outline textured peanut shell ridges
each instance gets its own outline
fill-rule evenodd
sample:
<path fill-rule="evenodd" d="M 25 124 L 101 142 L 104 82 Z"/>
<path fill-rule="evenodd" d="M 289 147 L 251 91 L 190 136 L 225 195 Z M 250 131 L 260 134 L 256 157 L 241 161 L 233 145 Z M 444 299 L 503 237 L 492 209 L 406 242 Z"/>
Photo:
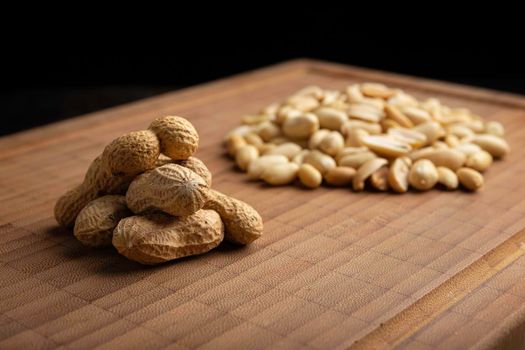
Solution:
<path fill-rule="evenodd" d="M 206 193 L 208 187 L 205 181 L 191 170 L 176 164 L 167 164 L 138 176 L 130 185 L 126 195 L 126 200 L 129 208 L 136 213 L 142 213 L 153 210 L 160 210 L 174 216 L 183 216 L 190 215 L 201 209 L 206 201 Z"/>
<path fill-rule="evenodd" d="M 98 198 L 88 203 L 80 212 L 75 221 L 74 234 L 77 239 L 85 245 L 94 247 L 111 245 L 113 232 L 114 229 L 122 218 L 132 215 L 126 205 L 125 196 L 119 195 L 107 195 Z"/>
<path fill-rule="evenodd" d="M 194 154 L 198 147 L 199 137 L 197 132 L 192 124 L 186 119 L 176 116 L 166 116 L 155 119 L 148 128 L 155 133 L 160 141 L 161 152 L 167 156 L 175 160 L 187 159 Z"/>
<path fill-rule="evenodd" d="M 189 157 L 188 159 L 180 160 L 173 160 L 165 155 L 161 154 L 157 160 L 155 167 L 159 167 L 167 164 L 171 164 L 171 163 L 180 165 L 191 170 L 203 178 L 210 188 L 212 184 L 212 175 L 211 173 L 202 160 L 196 157 Z"/>
<path fill-rule="evenodd" d="M 211 187 L 212 183 L 212 174 L 203 162 L 199 158 L 193 157 L 189 157 L 188 159 L 177 161 L 177 164 L 189 169 L 204 179 L 208 186 Z"/>
<path fill-rule="evenodd" d="M 54 211 L 55 217 L 58 223 L 65 227 L 72 227 L 78 214 L 87 203 L 100 196 L 106 194 L 121 194 L 125 193 L 127 189 L 132 177 L 128 176 L 116 177 L 111 175 L 107 169 L 103 164 L 102 157 L 98 156 L 91 164 L 86 173 L 83 183 L 70 190 L 60 197 L 55 206 Z"/>
<path fill-rule="evenodd" d="M 175 217 L 162 213 L 153 213 L 122 219 L 114 230 L 112 243 L 120 253 L 130 259 L 143 264 L 156 264 L 183 257 L 204 253 L 218 246 L 224 237 L 224 228 L 220 216 L 213 210 L 200 210 L 192 215 L 183 217 Z"/>
<path fill-rule="evenodd" d="M 159 142 L 155 134 L 149 130 L 142 130 L 128 133 L 113 140 L 104 150 L 102 156 L 105 165 L 113 175 L 121 176 L 124 175 L 135 175 L 150 169 L 154 168 L 160 153 L 160 147 Z"/>
<path fill-rule="evenodd" d="M 225 238 L 230 242 L 243 245 L 248 244 L 259 238 L 263 232 L 263 220 L 256 210 L 244 202 L 230 197 L 213 190 L 209 190 L 208 195 L 209 199 L 204 208 L 214 210 L 219 213 L 225 226 Z"/>

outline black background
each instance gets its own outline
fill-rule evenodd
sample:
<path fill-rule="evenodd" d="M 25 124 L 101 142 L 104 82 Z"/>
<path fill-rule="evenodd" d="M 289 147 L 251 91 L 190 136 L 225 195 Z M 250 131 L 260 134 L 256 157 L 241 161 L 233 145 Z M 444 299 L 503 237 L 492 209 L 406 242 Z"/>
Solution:
<path fill-rule="evenodd" d="M 169 20 L 128 23 L 107 28 L 92 18 L 85 24 L 61 24 L 50 29 L 47 25 L 21 35 L 12 36 L 4 43 L 0 102 L 3 107 L 0 134 L 6 134 L 119 104 L 219 78 L 294 58 L 309 57 L 503 90 L 525 94 L 525 76 L 521 20 L 512 18 L 512 10 L 499 13 L 490 8 L 488 18 L 468 10 L 462 13 L 445 9 L 437 13 L 430 8 L 436 4 L 427 4 L 404 16 L 389 14 L 387 9 L 345 9 L 329 3 L 316 7 L 303 7 L 286 11 L 274 9 L 263 11 L 253 9 L 245 14 L 234 14 L 227 17 L 217 14 L 190 16 L 178 15 Z"/>

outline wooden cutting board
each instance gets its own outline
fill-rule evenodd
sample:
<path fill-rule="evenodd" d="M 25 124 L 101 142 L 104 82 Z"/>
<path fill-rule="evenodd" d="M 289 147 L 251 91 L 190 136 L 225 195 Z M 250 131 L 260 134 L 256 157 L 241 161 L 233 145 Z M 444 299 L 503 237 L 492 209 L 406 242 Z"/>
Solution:
<path fill-rule="evenodd" d="M 357 348 L 452 349 L 525 346 L 525 97 L 314 61 L 299 60 L 65 121 L 0 139 L 0 348 L 109 348 L 239 348 L 304 349 Z M 324 188 L 310 192 L 293 186 L 274 188 L 248 182 L 224 155 L 221 143 L 224 134 L 239 123 L 240 118 L 309 84 L 338 89 L 352 82 L 377 81 L 402 88 L 419 97 L 436 96 L 448 105 L 468 107 L 484 117 L 504 123 L 513 152 L 503 161 L 495 163 L 486 175 L 486 187 L 477 193 L 435 191 L 400 195 Z M 69 232 L 56 226 L 51 210 L 57 197 L 80 180 L 90 162 L 110 140 L 126 132 L 144 129 L 154 117 L 175 113 L 188 118 L 200 132 L 201 144 L 198 153 L 214 174 L 214 188 L 253 204 L 265 219 L 265 236 L 247 248 L 226 245 L 208 254 L 154 267 L 145 267 L 122 258 L 112 249 L 89 249 L 80 245 Z"/>

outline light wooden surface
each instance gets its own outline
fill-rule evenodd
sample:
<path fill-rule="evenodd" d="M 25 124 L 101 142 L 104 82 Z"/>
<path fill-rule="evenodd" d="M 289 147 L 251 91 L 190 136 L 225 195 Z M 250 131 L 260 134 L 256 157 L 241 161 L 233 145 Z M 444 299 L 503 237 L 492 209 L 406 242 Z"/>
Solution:
<path fill-rule="evenodd" d="M 212 349 L 231 348 L 365 348 L 452 349 L 524 346 L 525 309 L 525 98 L 499 93 L 320 62 L 300 60 L 92 114 L 0 139 L 0 348 L 72 348 L 117 347 L 182 349 L 200 347 Z M 295 187 L 271 188 L 248 182 L 222 153 L 221 140 L 226 131 L 238 124 L 241 116 L 282 98 L 310 83 L 336 89 L 357 81 L 376 81 L 398 86 L 419 97 L 436 96 L 448 105 L 469 107 L 484 117 L 501 121 L 507 129 L 512 151 L 508 158 L 492 166 L 486 176 L 486 187 L 479 193 L 433 191 L 400 195 L 377 193 L 354 193 L 348 189 L 323 188 L 312 192 Z M 93 250 L 82 247 L 69 232 L 57 227 L 51 211 L 58 196 L 82 178 L 89 163 L 111 139 L 127 131 L 144 129 L 154 117 L 168 114 L 186 116 L 196 127 L 202 139 L 198 153 L 214 174 L 214 188 L 253 204 L 265 219 L 265 236 L 249 247 L 237 248 L 226 245 L 209 254 L 155 267 L 144 267 L 127 260 L 111 249 Z"/>

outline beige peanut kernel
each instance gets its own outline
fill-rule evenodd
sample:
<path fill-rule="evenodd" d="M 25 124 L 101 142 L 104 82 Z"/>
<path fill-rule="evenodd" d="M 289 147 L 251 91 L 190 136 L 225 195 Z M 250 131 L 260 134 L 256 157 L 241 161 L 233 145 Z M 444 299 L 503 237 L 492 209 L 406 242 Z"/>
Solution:
<path fill-rule="evenodd" d="M 275 122 L 276 124 L 281 125 L 288 119 L 289 119 L 300 116 L 304 113 L 300 110 L 288 105 L 282 105 L 277 112 Z"/>
<path fill-rule="evenodd" d="M 297 175 L 300 181 L 305 187 L 310 188 L 316 188 L 320 186 L 322 182 L 322 176 L 320 172 L 310 164 L 302 164 L 299 168 Z"/>
<path fill-rule="evenodd" d="M 426 136 L 426 144 L 431 144 L 437 140 L 445 135 L 445 131 L 440 124 L 434 121 L 429 121 L 420 124 L 414 127 L 413 130 L 421 133 Z"/>
<path fill-rule="evenodd" d="M 309 138 L 313 133 L 319 129 L 319 121 L 316 115 L 311 113 L 305 113 L 305 114 L 292 118 L 285 120 L 282 126 L 283 133 L 288 137 L 300 139 Z"/>
<path fill-rule="evenodd" d="M 252 161 L 248 166 L 247 171 L 248 177 L 252 180 L 256 180 L 260 179 L 262 174 L 265 170 L 267 168 L 273 165 L 278 164 L 285 164 L 289 162 L 288 158 L 283 155 L 264 155 Z"/>
<path fill-rule="evenodd" d="M 421 155 L 411 158 L 414 160 L 423 159 L 427 159 L 431 161 L 435 166 L 443 166 L 455 170 L 463 166 L 466 160 L 466 156 L 462 153 L 456 150 L 452 149 L 432 149 L 427 152 Z"/>
<path fill-rule="evenodd" d="M 233 134 L 226 138 L 226 148 L 228 153 L 231 157 L 235 157 L 236 151 L 247 144 L 247 143 L 243 136 L 242 136 L 238 134 Z"/>
<path fill-rule="evenodd" d="M 365 152 L 360 152 L 352 154 L 348 154 L 343 156 L 338 160 L 337 164 L 340 166 L 344 166 L 353 168 L 357 169 L 363 164 L 369 160 L 376 158 L 378 157 L 375 153 L 368 151 L 363 151 Z"/>
<path fill-rule="evenodd" d="M 387 118 L 380 120 L 380 124 L 384 132 L 388 132 L 390 129 L 395 128 L 402 128 L 402 126 L 394 120 Z"/>
<path fill-rule="evenodd" d="M 298 96 L 305 95 L 313 97 L 318 100 L 322 100 L 323 99 L 325 95 L 325 91 L 320 87 L 315 85 L 311 85 L 303 88 L 295 93 L 294 95 Z"/>
<path fill-rule="evenodd" d="M 471 129 L 463 125 L 459 124 L 451 124 L 453 125 L 447 126 L 446 132 L 450 135 L 456 136 L 457 138 L 462 139 L 466 137 L 473 137 L 475 134 Z"/>
<path fill-rule="evenodd" d="M 400 141 L 389 136 L 377 135 L 370 135 L 362 138 L 362 144 L 381 156 L 392 157 L 397 157 L 405 155 L 412 149 L 410 145 L 406 143 Z"/>
<path fill-rule="evenodd" d="M 505 132 L 504 128 L 502 124 L 496 121 L 489 121 L 485 126 L 485 131 L 487 134 L 491 134 L 496 136 L 503 137 L 505 133 Z"/>
<path fill-rule="evenodd" d="M 326 129 L 319 129 L 310 136 L 308 143 L 308 148 L 311 149 L 316 149 L 324 138 L 326 136 L 330 133 L 330 130 Z"/>
<path fill-rule="evenodd" d="M 382 131 L 381 125 L 376 123 L 371 123 L 363 121 L 357 120 L 349 120 L 342 125 L 341 130 L 343 134 L 343 135 L 347 135 L 351 130 L 356 129 L 361 129 L 366 131 L 367 133 L 375 135 L 376 134 L 380 134 Z"/>
<path fill-rule="evenodd" d="M 303 164 L 304 160 L 304 159 L 310 152 L 310 150 L 304 149 L 301 151 L 293 157 L 291 161 L 296 164 L 299 165 Z"/>
<path fill-rule="evenodd" d="M 259 149 L 264 143 L 264 142 L 261 137 L 257 134 L 253 132 L 252 132 L 245 134 L 244 138 L 247 143 L 254 146 Z"/>
<path fill-rule="evenodd" d="M 458 186 L 458 178 L 455 172 L 448 168 L 439 166 L 436 169 L 438 173 L 438 183 L 446 187 L 446 189 L 451 190 L 456 189 Z"/>
<path fill-rule="evenodd" d="M 281 164 L 274 164 L 265 168 L 260 177 L 263 181 L 271 185 L 276 185 L 276 186 L 289 184 L 295 181 L 299 167 L 296 163 L 283 163 Z"/>
<path fill-rule="evenodd" d="M 227 133 L 224 138 L 224 142 L 226 142 L 232 135 L 236 135 L 243 136 L 248 133 L 254 131 L 254 126 L 250 125 L 241 125 L 237 127 L 236 127 Z"/>
<path fill-rule="evenodd" d="M 345 141 L 340 133 L 336 131 L 333 131 L 326 134 L 319 144 L 319 149 L 325 153 L 331 156 L 335 156 L 339 151 L 343 149 L 345 145 Z"/>
<path fill-rule="evenodd" d="M 401 157 L 396 159 L 395 159 L 390 167 L 390 170 L 388 176 L 389 185 L 395 192 L 402 193 L 406 192 L 409 188 L 409 184 L 408 177 L 412 163 L 412 160 L 408 157 Z"/>
<path fill-rule="evenodd" d="M 294 95 L 287 99 L 286 103 L 293 108 L 294 108 L 303 112 L 308 112 L 313 110 L 319 107 L 319 102 L 317 98 L 313 96 L 307 95 Z"/>
<path fill-rule="evenodd" d="M 369 136 L 369 132 L 363 129 L 355 128 L 354 129 L 350 129 L 346 135 L 345 144 L 345 146 L 354 147 L 359 147 L 364 145 L 363 139 L 367 136 Z"/>
<path fill-rule="evenodd" d="M 372 187 L 380 191 L 388 191 L 389 187 L 389 183 L 388 179 L 389 175 L 389 170 L 388 166 L 383 166 L 374 172 L 370 177 L 370 183 Z"/>
<path fill-rule="evenodd" d="M 448 149 L 450 148 L 446 142 L 442 141 L 435 141 L 431 146 L 436 149 Z"/>
<path fill-rule="evenodd" d="M 402 110 L 403 114 L 407 116 L 413 124 L 418 125 L 432 120 L 430 113 L 425 110 L 419 108 L 413 107 L 404 107 L 406 108 L 402 108 Z"/>
<path fill-rule="evenodd" d="M 465 166 L 471 168 L 480 172 L 483 172 L 487 170 L 493 162 L 493 158 L 491 154 L 485 151 L 481 150 L 481 151 L 472 154 L 468 157 L 466 161 Z"/>
<path fill-rule="evenodd" d="M 369 150 L 367 149 L 369 148 L 361 146 L 359 147 L 345 147 L 339 151 L 335 157 L 335 158 L 338 163 L 340 159 L 348 155 L 365 152 Z"/>
<path fill-rule="evenodd" d="M 412 166 L 411 166 L 408 178 L 410 185 L 419 190 L 424 191 L 428 190 L 434 187 L 438 180 L 438 173 L 434 164 L 430 160 L 424 159 L 416 160 Z"/>
<path fill-rule="evenodd" d="M 242 118 L 242 123 L 245 125 L 256 125 L 266 121 L 270 121 L 273 119 L 272 115 L 268 114 L 255 114 L 253 115 L 247 115 Z"/>
<path fill-rule="evenodd" d="M 466 142 L 462 142 L 453 148 L 454 149 L 464 154 L 468 157 L 471 155 L 482 151 L 482 148 L 475 144 Z"/>
<path fill-rule="evenodd" d="M 264 142 L 267 142 L 274 138 L 278 137 L 281 133 L 281 131 L 279 127 L 275 124 L 271 122 L 265 122 L 258 125 L 255 130 Z"/>
<path fill-rule="evenodd" d="M 400 125 L 402 127 L 408 128 L 412 128 L 415 124 L 404 114 L 395 106 L 391 105 L 386 105 L 385 108 L 386 117 L 394 121 Z"/>
<path fill-rule="evenodd" d="M 278 102 L 274 102 L 262 108 L 260 111 L 261 114 L 270 115 L 276 115 L 280 105 Z"/>
<path fill-rule="evenodd" d="M 483 177 L 479 172 L 473 169 L 469 168 L 459 168 L 456 172 L 460 183 L 467 189 L 471 191 L 475 191 L 481 188 L 484 182 Z"/>
<path fill-rule="evenodd" d="M 445 136 L 445 142 L 449 147 L 453 148 L 459 145 L 460 143 L 460 142 L 459 138 L 455 135 L 450 134 Z"/>
<path fill-rule="evenodd" d="M 497 136 L 490 134 L 480 134 L 475 136 L 472 140 L 473 143 L 479 146 L 484 150 L 491 154 L 492 156 L 497 158 L 505 156 L 510 150 L 508 143 L 503 139 Z"/>
<path fill-rule="evenodd" d="M 364 83 L 361 87 L 361 91 L 364 96 L 371 97 L 386 99 L 390 98 L 391 97 L 395 94 L 395 90 L 391 89 L 386 86 L 382 84 L 372 83 Z"/>
<path fill-rule="evenodd" d="M 342 125 L 349 119 L 346 113 L 340 110 L 333 108 L 327 107 L 323 107 L 313 112 L 317 115 L 319 122 L 321 128 L 338 131 L 341 130 Z"/>
<path fill-rule="evenodd" d="M 283 136 L 278 136 L 269 140 L 269 143 L 273 144 L 277 146 L 279 146 L 286 143 L 290 143 L 291 142 L 290 138 Z"/>
<path fill-rule="evenodd" d="M 326 182 L 330 185 L 335 186 L 345 186 L 351 184 L 352 180 L 356 173 L 356 171 L 354 168 L 343 166 L 337 166 L 337 167 L 330 169 L 324 174 L 324 178 Z"/>
<path fill-rule="evenodd" d="M 387 134 L 395 139 L 401 142 L 409 144 L 412 148 L 418 148 L 422 146 L 427 142 L 427 138 L 425 134 L 417 131 L 413 129 L 403 128 L 399 128 L 389 128 Z"/>
<path fill-rule="evenodd" d="M 380 168 L 388 164 L 387 160 L 383 158 L 376 158 L 369 160 L 360 166 L 353 178 L 352 183 L 354 191 L 360 191 L 364 189 L 366 179 L 370 176 L 376 171 Z"/>
<path fill-rule="evenodd" d="M 237 165 L 241 170 L 245 171 L 248 167 L 250 163 L 254 160 L 258 158 L 259 154 L 257 147 L 248 144 L 238 149 L 235 155 L 235 160 Z"/>
<path fill-rule="evenodd" d="M 290 142 L 285 142 L 271 149 L 264 154 L 267 155 L 282 155 L 286 156 L 290 160 L 298 154 L 302 149 L 300 146 L 294 143 Z"/>
<path fill-rule="evenodd" d="M 276 145 L 272 143 L 266 143 L 262 145 L 258 148 L 260 154 L 268 154 L 270 151 L 271 150 L 277 146 L 278 145 Z"/>
<path fill-rule="evenodd" d="M 329 170 L 336 167 L 336 163 L 334 159 L 328 155 L 316 150 L 313 150 L 307 154 L 304 158 L 304 163 L 312 165 L 315 168 L 323 175 Z"/>
<path fill-rule="evenodd" d="M 374 123 L 378 123 L 384 116 L 384 112 L 380 109 L 369 105 L 360 103 L 361 104 L 351 104 L 347 111 L 349 118 L 353 119 L 357 119 L 366 122 Z"/>

